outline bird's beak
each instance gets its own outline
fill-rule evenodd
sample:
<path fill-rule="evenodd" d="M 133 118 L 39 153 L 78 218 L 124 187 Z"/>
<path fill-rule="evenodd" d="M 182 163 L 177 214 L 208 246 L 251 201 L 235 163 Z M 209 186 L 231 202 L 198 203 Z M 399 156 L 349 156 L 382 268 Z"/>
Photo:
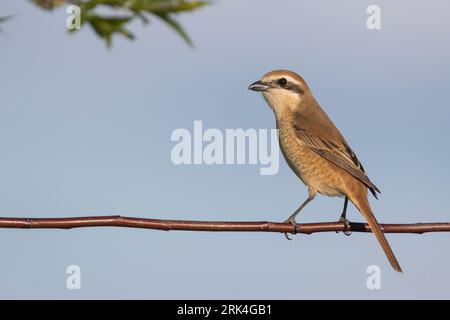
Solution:
<path fill-rule="evenodd" d="M 271 88 L 270 85 L 266 84 L 261 81 L 257 81 L 253 83 L 248 87 L 249 90 L 256 91 L 265 91 Z"/>

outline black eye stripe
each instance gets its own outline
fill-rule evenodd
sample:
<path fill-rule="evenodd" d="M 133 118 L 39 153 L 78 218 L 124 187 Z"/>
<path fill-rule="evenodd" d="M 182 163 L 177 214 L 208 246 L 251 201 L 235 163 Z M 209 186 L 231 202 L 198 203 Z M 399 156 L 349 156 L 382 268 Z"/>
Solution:
<path fill-rule="evenodd" d="M 304 91 L 299 85 L 289 82 L 288 82 L 286 86 L 283 88 L 292 91 L 298 94 L 303 94 L 304 92 Z"/>
<path fill-rule="evenodd" d="M 304 95 L 304 91 L 300 85 L 294 83 L 289 81 L 285 78 L 280 78 L 278 79 L 273 81 L 272 83 L 277 87 L 294 92 L 300 95 Z"/>

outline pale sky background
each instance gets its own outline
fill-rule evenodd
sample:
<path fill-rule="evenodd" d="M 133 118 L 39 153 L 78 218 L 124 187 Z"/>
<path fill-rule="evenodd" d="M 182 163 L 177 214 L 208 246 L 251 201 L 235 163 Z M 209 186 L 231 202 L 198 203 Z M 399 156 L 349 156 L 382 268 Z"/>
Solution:
<path fill-rule="evenodd" d="M 115 38 L 111 51 L 87 27 L 75 36 L 66 34 L 64 8 L 48 14 L 25 0 L 1 0 L 0 15 L 15 14 L 15 18 L 2 26 L 0 37 L 0 216 L 29 217 L 56 217 L 116 214 L 154 218 L 213 220 L 283 220 L 306 198 L 307 190 L 281 159 L 277 176 L 259 176 L 259 166 L 174 166 L 170 160 L 171 134 L 175 128 L 192 128 L 194 120 L 202 120 L 206 128 L 274 128 L 274 115 L 259 95 L 246 90 L 249 84 L 271 69 L 286 68 L 302 73 L 321 104 L 346 137 L 382 193 L 379 201 L 371 200 L 378 219 L 384 223 L 450 222 L 450 145 L 450 26 L 448 1 L 376 1 L 382 10 L 382 31 L 368 31 L 365 10 L 373 1 L 286 1 L 238 0 L 218 1 L 212 6 L 178 17 L 195 42 L 195 49 L 190 48 L 172 31 L 156 20 L 148 28 L 135 23 L 136 42 Z M 297 236 L 289 242 L 280 234 L 171 232 L 128 229 L 99 228 L 71 230 L 0 230 L 0 298 L 262 298 L 273 299 L 320 298 L 450 298 L 450 233 L 387 235 L 406 274 L 393 273 L 373 235 L 356 233 L 349 237 L 333 233 Z M 300 215 L 299 222 L 332 221 L 338 218 L 342 208 L 342 199 L 319 197 Z M 366 268 L 374 263 L 382 268 L 382 290 L 370 292 L 366 287 Z M 66 287 L 66 268 L 73 263 L 82 269 L 82 290 L 70 292 Z M 351 206 L 350 219 L 362 222 L 362 217 Z"/>

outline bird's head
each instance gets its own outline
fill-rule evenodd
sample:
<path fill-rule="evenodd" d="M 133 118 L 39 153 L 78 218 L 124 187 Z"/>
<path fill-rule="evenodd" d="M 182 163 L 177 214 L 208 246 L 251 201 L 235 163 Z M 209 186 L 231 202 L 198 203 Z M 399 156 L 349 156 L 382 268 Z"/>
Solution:
<path fill-rule="evenodd" d="M 298 107 L 304 99 L 310 95 L 310 91 L 306 83 L 301 76 L 293 72 L 286 70 L 275 70 L 266 74 L 259 80 L 251 84 L 248 89 L 254 91 L 261 92 L 267 102 L 276 113 L 286 108 L 294 109 Z"/>

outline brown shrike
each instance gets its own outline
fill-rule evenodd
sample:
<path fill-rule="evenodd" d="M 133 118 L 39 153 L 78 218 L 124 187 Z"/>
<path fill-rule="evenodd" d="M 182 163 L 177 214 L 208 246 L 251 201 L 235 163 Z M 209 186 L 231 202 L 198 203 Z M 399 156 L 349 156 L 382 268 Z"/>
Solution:
<path fill-rule="evenodd" d="M 340 132 L 320 106 L 302 77 L 293 72 L 285 70 L 278 70 L 267 73 L 259 80 L 250 85 L 248 89 L 261 92 L 266 101 L 275 113 L 277 130 L 279 130 L 279 141 L 282 152 L 289 166 L 308 188 L 309 196 L 291 216 L 284 222 L 289 222 L 297 228 L 296 217 L 303 208 L 319 193 L 323 195 L 345 197 L 344 208 L 340 219 L 347 224 L 346 215 L 348 200 L 352 202 L 365 218 L 380 244 L 393 268 L 398 272 L 402 272 L 401 268 L 371 209 L 368 199 L 368 189 L 376 197 L 380 191 L 369 179 L 362 165 Z"/>

